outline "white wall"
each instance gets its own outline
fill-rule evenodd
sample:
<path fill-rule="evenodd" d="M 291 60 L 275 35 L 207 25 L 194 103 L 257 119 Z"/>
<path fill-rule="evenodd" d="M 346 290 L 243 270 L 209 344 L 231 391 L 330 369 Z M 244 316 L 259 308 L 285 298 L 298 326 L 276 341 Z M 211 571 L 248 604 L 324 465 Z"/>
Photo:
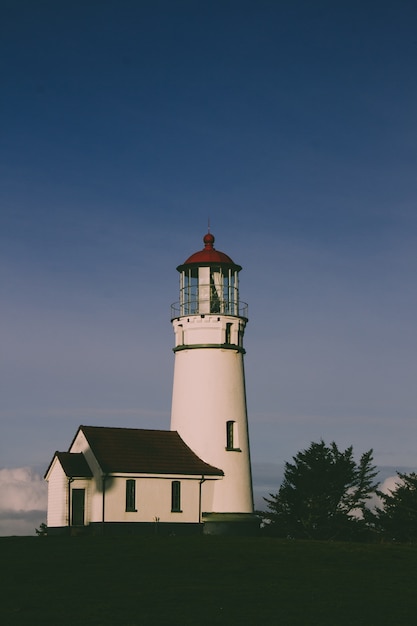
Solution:
<path fill-rule="evenodd" d="M 105 521 L 124 522 L 154 522 L 156 518 L 160 518 L 160 522 L 199 522 L 199 480 L 181 476 L 171 476 L 149 477 L 126 475 L 115 477 L 109 477 L 106 483 L 105 508 Z M 129 512 L 125 511 L 126 493 L 126 480 L 134 478 L 136 482 L 136 512 Z M 181 512 L 171 512 L 171 485 L 173 480 L 179 480 L 181 484 Z"/>
<path fill-rule="evenodd" d="M 49 471 L 48 484 L 48 497 L 47 520 L 47 526 L 52 527 L 60 527 L 68 525 L 68 480 L 62 467 L 56 456 Z"/>
<path fill-rule="evenodd" d="M 171 430 L 176 430 L 193 451 L 205 461 L 223 470 L 226 476 L 214 486 L 212 511 L 253 513 L 253 502 L 243 356 L 242 351 L 219 347 L 200 347 L 176 351 L 175 359 L 171 421 Z M 179 337 L 178 326 L 182 324 L 182 334 L 185 344 L 211 344 L 223 338 L 227 322 L 233 323 L 233 343 L 237 343 L 237 331 L 240 326 L 243 333 L 244 320 L 227 316 L 215 316 L 196 316 L 184 317 L 173 321 L 174 330 Z M 239 447 L 240 451 L 226 451 L 226 424 L 229 420 L 235 423 L 235 447 Z"/>

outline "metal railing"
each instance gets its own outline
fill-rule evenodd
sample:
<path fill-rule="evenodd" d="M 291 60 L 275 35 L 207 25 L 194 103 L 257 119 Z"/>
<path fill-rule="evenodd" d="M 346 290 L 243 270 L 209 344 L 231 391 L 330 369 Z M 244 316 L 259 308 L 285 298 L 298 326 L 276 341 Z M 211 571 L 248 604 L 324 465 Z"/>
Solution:
<path fill-rule="evenodd" d="M 248 318 L 248 304 L 239 300 L 240 302 L 224 300 L 202 300 L 194 299 L 183 302 L 176 302 L 171 305 L 171 319 L 173 319 L 184 316 L 190 315 L 214 314 L 225 315 Z"/>

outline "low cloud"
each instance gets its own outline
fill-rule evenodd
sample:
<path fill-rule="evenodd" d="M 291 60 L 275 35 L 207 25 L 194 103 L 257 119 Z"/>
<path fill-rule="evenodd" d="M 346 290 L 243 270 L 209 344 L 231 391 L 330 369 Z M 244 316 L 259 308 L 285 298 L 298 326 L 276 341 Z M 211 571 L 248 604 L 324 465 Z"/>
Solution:
<path fill-rule="evenodd" d="M 379 489 L 385 494 L 391 493 L 395 491 L 403 482 L 401 478 L 397 475 L 393 476 L 391 476 L 386 478 L 382 483 Z"/>
<path fill-rule="evenodd" d="M 385 494 L 390 494 L 394 492 L 403 481 L 399 477 L 398 475 L 387 476 L 379 485 L 377 489 L 381 492 Z M 372 509 L 372 510 L 376 508 L 381 509 L 384 507 L 384 503 L 381 497 L 377 495 L 373 495 L 369 500 L 368 504 L 368 508 Z"/>
<path fill-rule="evenodd" d="M 46 522 L 47 492 L 47 487 L 42 477 L 32 469 L 27 467 L 9 469 L 5 468 L 0 469 L 0 536 L 17 535 L 35 535 L 35 530 L 42 522 Z"/>

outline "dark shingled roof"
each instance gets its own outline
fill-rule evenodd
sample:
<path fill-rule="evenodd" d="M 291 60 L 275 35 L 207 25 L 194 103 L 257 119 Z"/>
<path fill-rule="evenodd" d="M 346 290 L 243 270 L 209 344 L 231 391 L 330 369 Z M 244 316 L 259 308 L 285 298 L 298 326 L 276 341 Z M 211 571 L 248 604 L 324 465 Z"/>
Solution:
<path fill-rule="evenodd" d="M 81 453 L 57 452 L 55 454 L 61 464 L 67 477 L 73 478 L 80 477 L 92 477 L 92 472 L 83 454 Z"/>
<path fill-rule="evenodd" d="M 204 462 L 187 446 L 176 431 L 84 426 L 80 426 L 79 430 L 83 432 L 102 470 L 107 473 L 136 473 L 202 475 L 223 476 L 223 471 Z"/>

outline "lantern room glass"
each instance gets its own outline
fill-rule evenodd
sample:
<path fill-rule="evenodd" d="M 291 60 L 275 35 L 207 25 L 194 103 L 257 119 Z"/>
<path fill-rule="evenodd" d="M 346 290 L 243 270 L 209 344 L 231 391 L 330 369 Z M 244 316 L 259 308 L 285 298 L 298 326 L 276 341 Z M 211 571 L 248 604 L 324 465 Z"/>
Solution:
<path fill-rule="evenodd" d="M 239 315 L 238 270 L 220 266 L 185 267 L 180 273 L 180 315 L 214 314 Z"/>

